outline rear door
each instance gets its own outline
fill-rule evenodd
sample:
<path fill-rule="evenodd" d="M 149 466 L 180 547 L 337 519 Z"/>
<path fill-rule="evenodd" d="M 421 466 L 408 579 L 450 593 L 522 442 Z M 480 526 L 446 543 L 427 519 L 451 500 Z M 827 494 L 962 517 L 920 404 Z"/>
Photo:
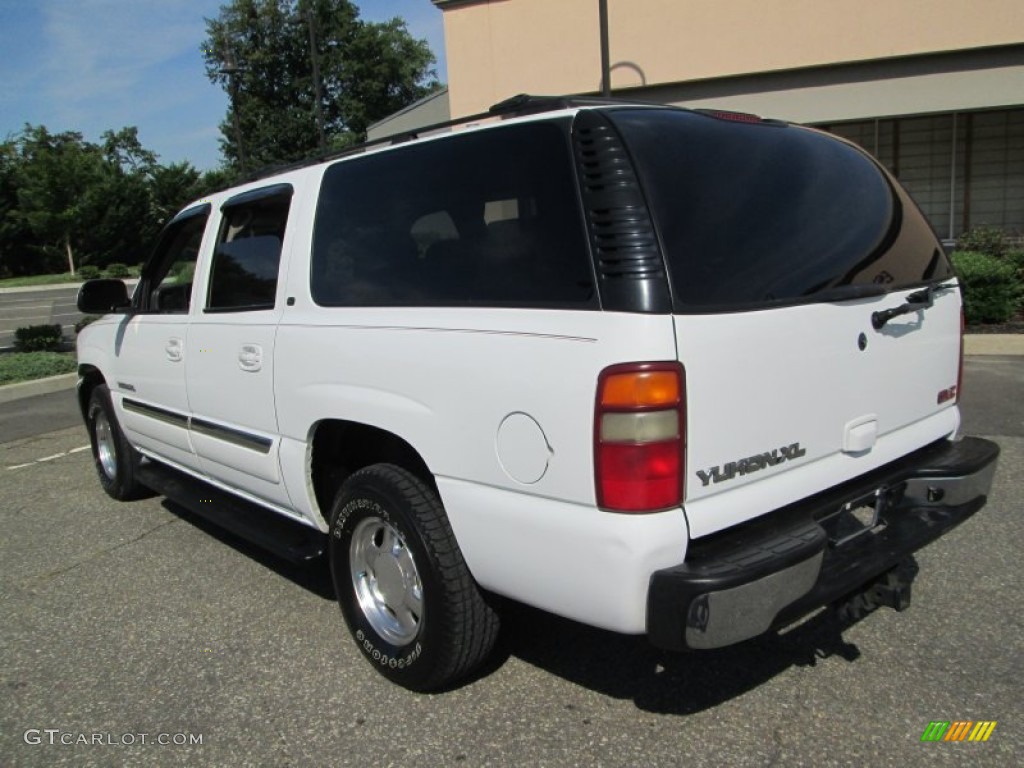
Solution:
<path fill-rule="evenodd" d="M 686 371 L 687 437 L 686 508 L 692 536 L 701 536 L 771 510 L 869 470 L 955 431 L 960 327 L 960 297 L 951 268 L 935 236 L 912 201 L 874 160 L 852 145 L 811 129 L 744 116 L 716 116 L 682 111 L 621 110 L 610 113 L 635 158 L 658 229 L 670 276 L 678 355 Z M 901 313 L 887 318 L 883 312 L 902 308 Z"/>
<path fill-rule="evenodd" d="M 211 263 L 201 284 L 200 311 L 194 313 L 188 340 L 187 390 L 191 411 L 191 437 L 205 474 L 265 500 L 289 507 L 290 501 L 281 481 L 278 454 L 280 441 L 274 399 L 274 347 L 283 301 L 279 294 L 281 259 L 292 195 L 291 184 L 276 184 L 238 194 L 224 202 Z"/>

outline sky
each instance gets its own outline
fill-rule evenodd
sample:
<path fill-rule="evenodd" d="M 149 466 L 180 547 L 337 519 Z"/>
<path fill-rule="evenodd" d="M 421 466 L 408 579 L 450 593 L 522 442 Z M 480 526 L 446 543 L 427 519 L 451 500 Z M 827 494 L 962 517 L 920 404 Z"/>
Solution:
<path fill-rule="evenodd" d="M 26 123 L 45 126 L 52 132 L 79 131 L 86 140 L 97 141 L 105 130 L 137 125 L 143 146 L 157 153 L 162 164 L 187 161 L 203 171 L 220 165 L 218 126 L 229 106 L 226 93 L 206 79 L 200 45 L 206 36 L 204 18 L 216 17 L 222 0 L 0 0 L 0 139 L 20 133 Z M 442 14 L 430 0 L 355 0 L 363 20 L 383 21 L 400 15 L 414 37 L 426 39 L 438 60 L 437 69 L 440 80 L 446 82 Z"/>

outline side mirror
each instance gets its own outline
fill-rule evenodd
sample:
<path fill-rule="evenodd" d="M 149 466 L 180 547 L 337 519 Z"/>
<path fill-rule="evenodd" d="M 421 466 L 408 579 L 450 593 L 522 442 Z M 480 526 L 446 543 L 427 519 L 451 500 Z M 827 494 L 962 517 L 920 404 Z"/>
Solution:
<path fill-rule="evenodd" d="M 97 314 L 101 315 L 122 310 L 130 305 L 127 287 L 123 281 L 118 279 L 92 279 L 82 284 L 77 297 L 77 307 L 80 312 L 87 314 Z"/>

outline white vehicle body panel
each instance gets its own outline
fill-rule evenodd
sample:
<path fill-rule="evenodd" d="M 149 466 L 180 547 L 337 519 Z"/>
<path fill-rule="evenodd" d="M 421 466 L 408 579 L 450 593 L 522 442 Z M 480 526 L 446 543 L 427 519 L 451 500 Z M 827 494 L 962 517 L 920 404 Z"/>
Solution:
<path fill-rule="evenodd" d="M 646 598 L 651 572 L 681 562 L 687 547 L 686 521 L 678 509 L 640 516 L 597 511 L 590 505 L 563 502 L 519 492 L 447 478 L 438 478 L 438 487 L 448 515 L 473 576 L 482 585 L 498 593 L 601 628 L 629 634 L 645 632 Z"/>
<path fill-rule="evenodd" d="M 318 422 L 324 419 L 352 420 L 392 432 L 416 448 L 435 476 L 462 480 L 577 503 L 594 505 L 593 452 L 593 418 L 597 376 L 605 366 L 629 360 L 662 361 L 674 357 L 673 327 L 667 317 L 588 312 L 461 309 L 323 309 L 298 301 L 286 314 L 277 336 L 277 391 L 290 393 L 276 402 L 283 436 L 305 442 Z M 551 453 L 547 471 L 540 480 L 528 486 L 509 476 L 498 457 L 497 438 L 502 421 L 515 412 L 529 415 L 542 429 Z"/>
<path fill-rule="evenodd" d="M 937 403 L 938 392 L 957 385 L 960 324 L 958 292 L 951 289 L 936 296 L 934 307 L 895 318 L 878 331 L 871 327 L 871 312 L 900 305 L 905 293 L 839 303 L 824 303 L 741 313 L 675 317 L 680 359 L 687 371 L 687 442 L 686 509 L 693 537 L 700 537 L 792 502 L 887 463 L 917 447 L 954 434 L 960 421 L 954 402 Z M 727 465 L 766 452 L 777 451 L 798 442 L 802 453 L 798 458 L 725 479 Z M 874 432 L 860 451 L 843 451 L 846 425 L 868 423 Z M 707 480 L 713 467 L 719 467 L 721 481 Z M 857 341 L 863 332 L 866 345 L 862 351 Z"/>
<path fill-rule="evenodd" d="M 170 417 L 188 418 L 189 408 L 185 378 L 185 361 L 188 327 L 185 315 L 120 316 L 114 326 L 104 326 L 94 332 L 106 335 L 113 343 L 116 376 L 111 383 L 111 391 L 120 422 L 127 438 L 139 447 L 167 457 L 187 467 L 196 468 L 198 464 L 188 432 L 183 425 L 125 408 L 124 399 L 167 412 Z"/>

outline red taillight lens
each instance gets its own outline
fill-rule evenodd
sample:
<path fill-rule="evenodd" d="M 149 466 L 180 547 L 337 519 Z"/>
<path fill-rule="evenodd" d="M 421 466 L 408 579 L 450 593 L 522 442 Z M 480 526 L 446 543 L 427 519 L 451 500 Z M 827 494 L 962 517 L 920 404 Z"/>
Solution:
<path fill-rule="evenodd" d="M 595 482 L 598 506 L 609 510 L 629 512 L 651 512 L 679 505 L 682 501 L 684 488 L 683 477 L 685 464 L 684 377 L 682 366 L 677 363 L 642 363 L 613 366 L 604 370 L 599 378 L 595 414 Z"/>
<path fill-rule="evenodd" d="M 661 509 L 676 505 L 680 502 L 681 479 L 680 454 L 677 441 L 637 445 L 608 443 L 599 444 L 599 465 L 598 502 L 601 507 L 622 511 L 640 512 Z"/>
<path fill-rule="evenodd" d="M 960 340 L 959 353 L 958 372 L 955 401 L 958 403 L 961 397 L 963 380 L 964 356 L 964 346 L 965 316 L 963 306 L 961 306 L 960 315 Z"/>

